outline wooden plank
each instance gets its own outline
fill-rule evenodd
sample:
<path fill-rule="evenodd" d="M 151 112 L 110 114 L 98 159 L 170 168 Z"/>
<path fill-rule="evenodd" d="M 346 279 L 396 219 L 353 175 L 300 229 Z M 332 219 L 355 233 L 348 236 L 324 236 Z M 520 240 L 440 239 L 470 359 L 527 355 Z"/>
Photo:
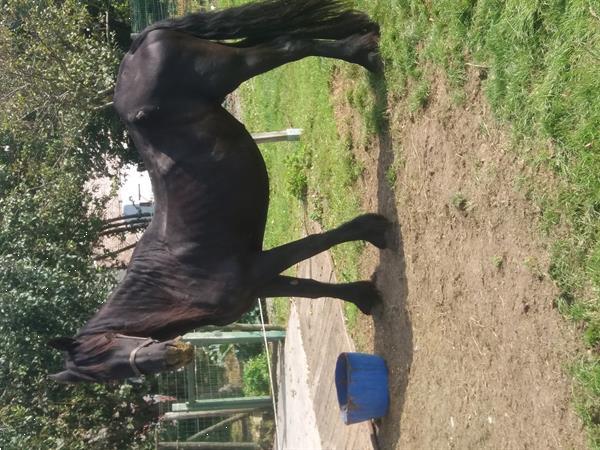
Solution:
<path fill-rule="evenodd" d="M 181 449 L 206 450 L 219 450 L 223 449 L 246 450 L 260 450 L 260 446 L 257 444 L 249 442 L 158 442 L 157 448 L 158 450 Z"/>
<path fill-rule="evenodd" d="M 258 409 L 254 408 L 238 408 L 234 409 L 219 410 L 207 411 L 194 411 L 172 412 L 168 412 L 162 415 L 158 420 L 165 421 L 184 420 L 204 418 L 211 417 L 222 417 L 235 414 L 248 412 L 259 411 Z"/>
<path fill-rule="evenodd" d="M 170 408 L 173 412 L 196 411 L 212 411 L 238 409 L 242 408 L 247 409 L 267 408 L 272 407 L 272 401 L 270 396 L 264 396 L 260 397 L 244 397 L 213 399 L 205 399 L 187 402 L 185 403 L 173 403 Z"/>
<path fill-rule="evenodd" d="M 204 326 L 199 330 L 200 332 L 215 331 L 262 331 L 262 324 L 256 324 L 233 323 L 233 324 L 222 326 L 218 326 L 210 325 Z M 285 331 L 286 328 L 283 326 L 271 324 L 265 324 L 265 331 Z"/>
<path fill-rule="evenodd" d="M 266 143 L 285 141 L 299 141 L 303 130 L 301 129 L 290 128 L 285 130 L 273 132 L 252 133 L 252 137 L 257 144 Z"/>
<path fill-rule="evenodd" d="M 183 336 L 183 340 L 197 346 L 227 343 L 237 344 L 263 342 L 263 335 L 261 331 L 233 332 L 210 331 L 212 332 L 196 332 L 188 333 Z M 266 331 L 266 338 L 268 342 L 285 340 L 285 331 L 275 330 Z"/>
<path fill-rule="evenodd" d="M 240 413 L 228 418 L 221 421 L 198 432 L 191 436 L 186 439 L 188 441 L 194 441 L 197 439 L 202 437 L 231 423 L 233 423 L 242 419 L 249 416 L 249 413 Z"/>

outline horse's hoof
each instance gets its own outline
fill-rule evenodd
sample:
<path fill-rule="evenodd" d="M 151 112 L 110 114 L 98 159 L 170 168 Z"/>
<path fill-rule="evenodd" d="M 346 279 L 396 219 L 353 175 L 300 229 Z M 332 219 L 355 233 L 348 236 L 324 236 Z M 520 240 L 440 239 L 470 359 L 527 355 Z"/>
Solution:
<path fill-rule="evenodd" d="M 392 223 L 385 217 L 379 214 L 370 213 L 362 215 L 350 222 L 360 228 L 361 239 L 370 243 L 380 249 L 384 249 L 388 248 L 390 244 L 389 239 L 389 232 L 392 227 Z"/>
<path fill-rule="evenodd" d="M 383 68 L 383 63 L 379 51 L 379 32 L 378 30 L 359 35 L 355 35 L 348 38 L 348 48 L 351 49 L 352 54 L 351 61 L 362 66 L 371 72 L 376 73 L 382 72 Z"/>
<path fill-rule="evenodd" d="M 375 284 L 370 281 L 361 281 L 359 282 L 352 283 L 352 288 L 355 294 L 355 298 L 353 302 L 363 314 L 368 315 L 372 314 L 373 307 L 381 303 L 382 303 L 381 295 Z"/>

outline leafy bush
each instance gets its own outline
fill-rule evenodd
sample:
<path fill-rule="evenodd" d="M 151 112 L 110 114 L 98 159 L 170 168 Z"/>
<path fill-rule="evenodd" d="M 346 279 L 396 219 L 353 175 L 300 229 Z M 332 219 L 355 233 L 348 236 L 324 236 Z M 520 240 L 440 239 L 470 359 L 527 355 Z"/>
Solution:
<path fill-rule="evenodd" d="M 260 396 L 269 395 L 269 373 L 267 357 L 265 353 L 262 353 L 247 361 L 244 366 L 243 377 L 243 391 L 246 396 Z"/>
<path fill-rule="evenodd" d="M 297 149 L 288 155 L 285 160 L 287 171 L 288 184 L 290 192 L 293 196 L 299 200 L 305 200 L 308 190 L 308 180 L 307 171 L 309 170 L 310 158 L 303 147 Z"/>
<path fill-rule="evenodd" d="M 106 171 L 107 159 L 118 157 L 123 161 L 129 156 L 122 127 L 108 103 L 120 55 L 111 40 L 88 13 L 84 2 L 69 0 L 58 2 L 46 0 L 7 0 L 0 5 L 0 98 L 4 99 L 0 112 L 0 271 L 0 449 L 120 449 L 153 448 L 148 432 L 157 415 L 155 407 L 147 405 L 142 396 L 150 390 L 149 382 L 137 386 L 101 385 L 65 386 L 48 380 L 47 374 L 63 370 L 62 354 L 45 346 L 49 338 L 73 335 L 106 298 L 115 281 L 111 271 L 95 264 L 93 252 L 102 226 L 101 215 L 105 199 L 93 197 L 85 187 L 94 174 Z"/>

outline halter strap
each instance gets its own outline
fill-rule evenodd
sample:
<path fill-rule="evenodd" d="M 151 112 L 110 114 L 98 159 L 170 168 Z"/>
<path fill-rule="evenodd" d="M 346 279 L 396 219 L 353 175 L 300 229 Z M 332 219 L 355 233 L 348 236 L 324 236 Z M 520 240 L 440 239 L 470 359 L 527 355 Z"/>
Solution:
<path fill-rule="evenodd" d="M 158 342 L 155 339 L 132 336 L 128 336 L 120 334 L 115 335 L 120 338 L 133 339 L 142 340 L 142 342 L 135 348 L 131 351 L 129 357 L 129 364 L 137 378 L 143 375 L 137 366 L 135 362 L 136 355 L 139 350 L 153 343 Z"/>

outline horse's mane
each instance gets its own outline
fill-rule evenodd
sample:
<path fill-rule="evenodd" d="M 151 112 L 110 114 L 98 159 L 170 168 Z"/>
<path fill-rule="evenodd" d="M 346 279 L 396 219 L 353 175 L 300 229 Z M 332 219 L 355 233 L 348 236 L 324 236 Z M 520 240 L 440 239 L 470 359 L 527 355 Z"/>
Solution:
<path fill-rule="evenodd" d="M 186 285 L 189 280 L 188 275 L 178 268 L 171 271 L 165 270 L 165 266 L 177 267 L 172 262 L 156 270 L 141 257 L 136 257 L 125 277 L 115 289 L 105 304 L 79 332 L 77 336 L 83 336 L 110 332 L 135 336 L 152 337 L 160 340 L 173 338 L 190 329 L 201 325 L 216 313 L 215 309 L 204 305 L 198 299 L 199 292 L 186 292 Z"/>

